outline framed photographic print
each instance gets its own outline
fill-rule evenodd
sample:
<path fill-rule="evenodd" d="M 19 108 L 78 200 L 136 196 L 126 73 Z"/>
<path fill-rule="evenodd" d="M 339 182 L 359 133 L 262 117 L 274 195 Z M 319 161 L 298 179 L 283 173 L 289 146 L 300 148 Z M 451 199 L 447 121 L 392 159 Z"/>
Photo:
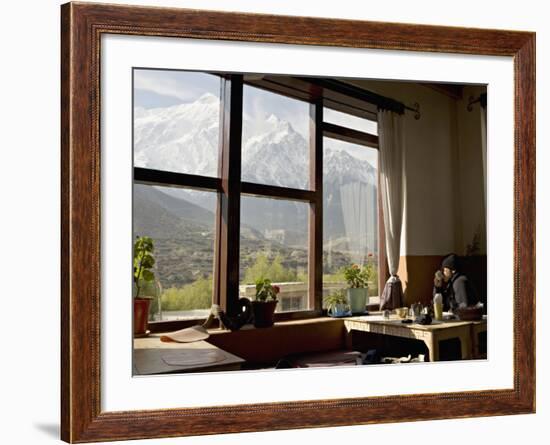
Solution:
<path fill-rule="evenodd" d="M 117 5 L 69 3 L 62 6 L 62 439 L 69 443 L 529 413 L 535 411 L 535 33 Z"/>

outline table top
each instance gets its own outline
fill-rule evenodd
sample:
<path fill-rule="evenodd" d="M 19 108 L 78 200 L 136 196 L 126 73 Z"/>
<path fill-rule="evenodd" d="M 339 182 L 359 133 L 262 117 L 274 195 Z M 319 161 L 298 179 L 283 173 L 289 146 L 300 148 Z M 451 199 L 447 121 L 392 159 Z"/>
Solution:
<path fill-rule="evenodd" d="M 374 324 L 386 326 L 399 327 L 405 329 L 409 329 L 427 331 L 434 331 L 443 329 L 456 328 L 466 326 L 484 324 L 488 323 L 486 315 L 481 321 L 463 321 L 456 319 L 445 320 L 441 321 L 433 320 L 430 325 L 424 325 L 416 323 L 402 323 L 402 319 L 395 314 L 391 314 L 389 319 L 384 318 L 381 313 L 376 313 L 369 315 L 344 318 L 345 322 L 351 322 L 350 325 L 355 322 L 369 324 Z M 450 314 L 444 314 L 444 316 Z"/>
<path fill-rule="evenodd" d="M 245 360 L 235 355 L 221 349 L 203 340 L 189 343 L 165 342 L 160 341 L 161 334 L 153 334 L 143 338 L 134 338 L 133 364 L 134 374 L 143 375 L 183 372 L 193 372 L 219 370 L 229 370 L 238 369 Z"/>

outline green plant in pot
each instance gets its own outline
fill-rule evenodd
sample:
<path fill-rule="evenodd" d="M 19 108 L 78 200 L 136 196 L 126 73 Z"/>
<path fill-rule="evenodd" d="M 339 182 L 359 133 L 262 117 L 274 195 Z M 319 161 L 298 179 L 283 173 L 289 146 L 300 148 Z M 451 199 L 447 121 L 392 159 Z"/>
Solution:
<path fill-rule="evenodd" d="M 155 262 L 153 254 L 154 250 L 154 244 L 152 238 L 145 236 L 137 236 L 134 245 L 133 276 L 135 292 L 134 301 L 134 335 L 145 335 L 148 331 L 149 310 L 151 302 L 154 297 L 153 295 L 143 295 L 144 290 L 151 292 L 151 285 L 154 284 L 155 276 L 153 269 Z"/>
<path fill-rule="evenodd" d="M 370 263 L 363 266 L 360 266 L 356 264 L 344 268 L 344 276 L 348 285 L 347 294 L 352 313 L 361 313 L 365 312 L 368 299 L 368 284 L 371 279 L 373 272 L 373 267 Z"/>
<path fill-rule="evenodd" d="M 326 306 L 327 310 L 327 314 L 332 317 L 341 317 L 349 314 L 350 307 L 348 301 L 345 291 L 341 289 L 325 297 L 324 302 Z"/>
<path fill-rule="evenodd" d="M 279 286 L 273 285 L 269 279 L 258 279 L 256 282 L 256 292 L 255 299 L 252 303 L 252 309 L 254 317 L 254 326 L 260 328 L 271 327 L 274 322 L 274 314 L 276 306 L 278 302 L 277 295 L 280 291 Z"/>

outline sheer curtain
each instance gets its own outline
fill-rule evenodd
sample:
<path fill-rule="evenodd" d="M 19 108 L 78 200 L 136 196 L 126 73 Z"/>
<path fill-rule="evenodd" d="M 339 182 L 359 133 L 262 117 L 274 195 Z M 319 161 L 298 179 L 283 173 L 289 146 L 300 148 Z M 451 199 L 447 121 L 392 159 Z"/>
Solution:
<path fill-rule="evenodd" d="M 376 227 L 375 214 L 376 205 L 375 198 L 375 190 L 372 185 L 362 182 L 353 182 L 341 186 L 340 191 L 340 195 L 342 206 L 344 227 L 347 241 L 348 239 L 348 250 L 352 263 L 361 265 L 365 264 L 369 252 L 375 252 L 376 235 L 375 231 Z"/>
<path fill-rule="evenodd" d="M 405 189 L 404 141 L 403 126 L 403 116 L 391 111 L 379 109 L 378 114 L 380 186 L 380 190 L 385 228 L 386 252 L 390 275 L 380 299 L 380 309 L 390 309 L 403 306 L 403 295 L 402 284 L 397 274 L 400 255 L 400 244 L 402 225 Z"/>

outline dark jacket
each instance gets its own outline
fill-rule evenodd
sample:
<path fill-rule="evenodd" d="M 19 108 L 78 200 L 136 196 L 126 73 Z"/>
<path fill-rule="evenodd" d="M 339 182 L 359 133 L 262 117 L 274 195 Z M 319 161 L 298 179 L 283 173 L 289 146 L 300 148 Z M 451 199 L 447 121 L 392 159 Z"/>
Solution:
<path fill-rule="evenodd" d="M 447 283 L 444 283 L 442 287 L 434 287 L 433 292 L 433 296 L 437 293 L 441 293 L 443 298 L 443 309 L 446 311 L 453 310 L 461 306 L 474 306 L 479 300 L 477 293 L 473 285 L 468 279 L 466 275 L 456 272 Z"/>

